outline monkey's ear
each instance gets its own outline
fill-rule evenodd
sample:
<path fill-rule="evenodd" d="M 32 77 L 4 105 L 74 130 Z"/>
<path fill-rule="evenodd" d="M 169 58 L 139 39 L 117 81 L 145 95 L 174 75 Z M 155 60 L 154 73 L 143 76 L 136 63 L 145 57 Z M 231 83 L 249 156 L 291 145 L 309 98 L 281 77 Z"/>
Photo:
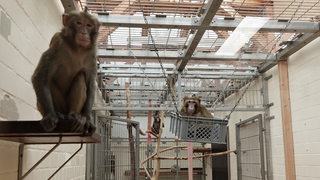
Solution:
<path fill-rule="evenodd" d="M 62 20 L 63 26 L 66 26 L 67 24 L 68 19 L 69 15 L 70 14 L 64 13 L 62 16 Z"/>
<path fill-rule="evenodd" d="M 197 99 L 200 105 L 201 101 L 199 97 L 198 96 Z"/>
<path fill-rule="evenodd" d="M 186 96 L 184 96 L 183 101 L 184 103 L 188 97 Z"/>

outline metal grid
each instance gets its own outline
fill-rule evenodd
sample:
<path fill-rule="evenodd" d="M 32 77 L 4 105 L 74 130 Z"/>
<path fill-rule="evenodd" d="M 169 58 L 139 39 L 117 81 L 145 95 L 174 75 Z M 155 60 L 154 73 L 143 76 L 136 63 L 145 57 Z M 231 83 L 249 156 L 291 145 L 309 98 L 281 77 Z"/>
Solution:
<path fill-rule="evenodd" d="M 182 94 L 190 94 L 197 93 L 201 95 L 201 104 L 205 105 L 210 112 L 225 111 L 231 111 L 235 104 L 234 102 L 225 100 L 233 95 L 231 94 L 244 94 L 239 101 L 235 110 L 238 111 L 264 111 L 263 102 L 263 91 L 261 91 L 262 85 L 260 81 L 256 80 L 251 83 L 245 92 L 244 86 L 247 84 L 248 80 L 212 80 L 202 81 L 195 79 L 189 79 L 187 78 L 183 80 L 182 85 L 176 84 L 178 90 L 179 88 Z M 164 89 L 160 84 L 165 84 L 165 80 L 161 79 L 150 78 L 152 85 L 145 86 L 133 83 L 136 82 L 150 82 L 145 79 L 143 80 L 137 78 L 136 81 L 131 78 L 130 97 L 131 106 L 130 109 L 134 115 L 141 116 L 147 115 L 147 111 L 150 110 L 176 111 L 174 102 L 169 94 L 168 89 Z M 127 108 L 126 107 L 125 87 L 120 83 L 116 85 L 105 85 L 102 92 L 105 97 L 109 97 L 108 101 L 102 109 L 111 110 L 113 115 L 120 115 L 126 113 Z M 167 94 L 168 98 L 163 102 L 163 95 L 159 96 L 158 94 Z"/>
<path fill-rule="evenodd" d="M 140 151 L 139 144 L 140 146 L 139 131 L 139 123 L 118 118 L 112 117 L 102 116 L 97 117 L 98 121 L 98 130 L 101 136 L 101 143 L 97 144 L 87 145 L 87 166 L 86 179 L 105 180 L 105 179 L 112 180 L 124 180 L 139 179 L 139 171 L 140 161 L 139 157 Z M 132 133 L 133 135 L 131 139 L 129 135 L 130 125 L 132 128 Z"/>
<path fill-rule="evenodd" d="M 303 0 L 305 1 L 277 0 L 273 1 L 267 0 L 225 0 L 221 3 L 220 7 L 215 15 L 214 19 L 225 18 L 233 18 L 240 20 L 248 16 L 257 17 L 267 17 L 271 20 L 277 21 L 282 20 L 292 22 L 303 22 L 318 21 L 318 13 L 320 10 L 320 5 L 319 0 Z M 153 1 L 134 0 L 130 1 L 124 1 L 104 0 L 106 1 L 88 2 L 82 1 L 82 5 L 88 7 L 91 12 L 96 13 L 107 13 L 111 15 L 147 16 L 162 17 L 201 17 L 204 11 L 207 7 L 208 1 L 196 0 L 191 1 L 187 0 L 171 1 L 167 0 Z M 144 49 L 150 45 L 149 48 L 153 48 L 148 33 L 147 28 L 133 28 L 110 26 L 101 28 L 100 41 L 100 45 L 107 43 L 107 47 L 118 48 L 123 48 L 127 49 L 129 44 L 133 49 Z M 186 44 L 188 36 L 194 33 L 195 29 L 189 28 L 152 28 L 150 31 L 155 38 L 158 38 L 156 42 L 160 49 L 173 50 L 181 49 Z M 230 28 L 223 31 L 214 31 L 208 30 L 202 37 L 201 42 L 197 48 L 204 51 L 215 51 L 224 41 L 229 35 Z M 279 44 L 281 41 L 274 37 L 273 32 L 257 33 L 251 40 L 262 46 L 273 47 L 271 52 L 276 52 L 278 48 L 274 46 Z M 204 48 L 200 45 L 206 42 L 210 44 Z M 127 34 L 128 39 L 123 39 L 123 34 Z M 143 46 L 134 46 L 138 42 Z M 175 44 L 176 48 L 169 45 Z M 277 39 L 273 41 L 271 39 Z"/>

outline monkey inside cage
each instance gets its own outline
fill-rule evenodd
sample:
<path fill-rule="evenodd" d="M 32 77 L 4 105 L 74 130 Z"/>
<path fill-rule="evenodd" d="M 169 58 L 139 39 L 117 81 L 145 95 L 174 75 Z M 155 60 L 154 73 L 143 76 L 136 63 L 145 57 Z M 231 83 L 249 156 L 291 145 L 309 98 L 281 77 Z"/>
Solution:
<path fill-rule="evenodd" d="M 94 144 L 87 146 L 87 160 L 86 179 L 89 180 L 93 179 L 96 180 L 125 180 L 138 179 L 139 177 L 139 123 L 134 121 L 108 116 L 100 116 L 96 117 L 98 125 L 97 126 L 99 132 L 101 136 L 101 144 Z"/>

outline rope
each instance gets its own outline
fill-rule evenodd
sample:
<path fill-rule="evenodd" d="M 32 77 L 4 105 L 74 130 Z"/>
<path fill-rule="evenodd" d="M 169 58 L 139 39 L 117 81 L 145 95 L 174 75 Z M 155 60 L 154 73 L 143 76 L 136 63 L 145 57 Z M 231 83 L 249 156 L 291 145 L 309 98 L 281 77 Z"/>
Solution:
<path fill-rule="evenodd" d="M 243 97 L 246 92 L 250 86 L 252 81 L 254 80 L 252 79 L 251 79 L 244 90 L 240 97 L 239 97 L 237 101 L 233 107 L 228 115 L 226 115 L 225 120 L 229 120 L 231 115 L 235 110 L 238 105 L 239 105 L 240 101 Z"/>

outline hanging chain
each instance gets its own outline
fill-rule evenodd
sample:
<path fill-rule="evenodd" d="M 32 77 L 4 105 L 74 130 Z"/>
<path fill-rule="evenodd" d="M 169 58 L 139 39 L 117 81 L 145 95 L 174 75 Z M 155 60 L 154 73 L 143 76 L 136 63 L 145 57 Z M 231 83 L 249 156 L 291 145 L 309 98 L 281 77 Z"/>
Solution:
<path fill-rule="evenodd" d="M 155 43 L 154 39 L 150 30 L 148 32 L 152 42 L 152 44 L 154 48 L 154 50 L 157 56 L 158 61 L 160 65 L 163 75 L 164 78 L 166 82 L 168 88 L 169 88 L 172 100 L 175 108 L 178 113 L 178 109 L 177 104 L 175 97 L 176 98 L 174 95 L 173 90 L 170 84 L 170 83 L 166 77 L 166 73 L 162 63 L 162 61 L 159 55 L 159 53 Z M 145 16 L 143 16 L 144 18 L 145 23 L 148 24 L 148 22 Z"/>
<path fill-rule="evenodd" d="M 216 100 L 212 103 L 213 111 L 215 110 L 218 104 L 219 100 L 221 100 L 225 92 L 231 81 L 229 79 L 228 81 L 223 89 L 218 96 Z"/>
<path fill-rule="evenodd" d="M 235 110 L 238 105 L 239 105 L 240 101 L 243 97 L 246 92 L 249 88 L 251 84 L 251 83 L 253 80 L 254 79 L 250 79 L 250 80 L 243 92 L 240 96 L 239 98 L 233 107 L 230 111 L 230 112 L 227 116 L 226 114 L 225 120 L 229 120 L 231 115 Z"/>
<path fill-rule="evenodd" d="M 170 91 L 171 96 L 176 112 L 178 112 L 177 102 L 176 101 L 176 97 L 174 95 L 173 90 L 169 83 L 168 78 L 165 77 L 167 77 L 166 74 L 164 67 L 157 48 L 153 37 L 150 29 L 149 28 L 148 33 L 151 39 L 153 47 L 154 47 L 154 52 L 155 52 L 160 66 L 162 71 L 163 76 L 166 82 L 166 84 Z M 149 24 L 148 23 L 146 16 L 144 15 L 140 0 L 137 2 L 139 2 L 141 10 L 143 14 L 143 19 L 144 17 L 145 24 Z"/>
<path fill-rule="evenodd" d="M 149 78 L 144 69 L 145 68 L 142 68 L 140 63 L 138 61 L 136 57 L 131 49 L 132 48 L 129 48 L 130 52 L 130 53 L 133 57 L 135 61 L 139 67 L 139 68 L 142 72 L 147 80 L 150 84 L 153 89 L 155 89 L 154 85 L 150 79 Z"/>

